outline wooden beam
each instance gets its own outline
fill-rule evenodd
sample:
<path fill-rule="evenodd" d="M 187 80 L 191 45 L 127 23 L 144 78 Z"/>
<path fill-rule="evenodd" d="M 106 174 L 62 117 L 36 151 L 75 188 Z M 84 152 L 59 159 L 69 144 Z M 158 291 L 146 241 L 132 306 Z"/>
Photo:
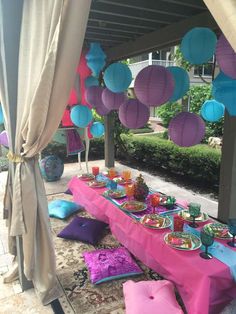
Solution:
<path fill-rule="evenodd" d="M 236 117 L 229 116 L 226 110 L 225 114 L 223 142 L 221 162 L 220 177 L 219 194 L 218 217 L 220 221 L 227 223 L 229 218 L 236 218 L 236 156 Z"/>
<path fill-rule="evenodd" d="M 155 50 L 173 46 L 179 43 L 187 31 L 194 27 L 208 27 L 214 30 L 218 28 L 216 23 L 210 13 L 207 11 L 197 15 L 183 20 L 142 36 L 133 41 L 130 41 L 120 45 L 107 50 L 106 52 L 109 62 L 114 61 L 126 59 L 130 57 L 139 55 L 141 54 L 155 51 Z"/>

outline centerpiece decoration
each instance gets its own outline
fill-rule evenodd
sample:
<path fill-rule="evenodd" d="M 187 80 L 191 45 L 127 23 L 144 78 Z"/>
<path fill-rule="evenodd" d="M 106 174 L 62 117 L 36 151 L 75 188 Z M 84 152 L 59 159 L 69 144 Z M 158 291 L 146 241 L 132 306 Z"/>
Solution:
<path fill-rule="evenodd" d="M 143 178 L 142 174 L 140 174 L 136 179 L 136 180 L 134 184 L 134 198 L 139 201 L 144 202 L 149 193 L 149 189 Z"/>

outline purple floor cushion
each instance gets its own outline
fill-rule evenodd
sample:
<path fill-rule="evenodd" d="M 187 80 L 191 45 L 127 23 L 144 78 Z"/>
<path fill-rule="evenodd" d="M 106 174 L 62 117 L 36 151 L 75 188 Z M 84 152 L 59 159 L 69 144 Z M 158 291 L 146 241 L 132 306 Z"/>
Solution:
<path fill-rule="evenodd" d="M 64 193 L 69 195 L 73 195 L 73 194 L 70 189 L 67 189 Z"/>
<path fill-rule="evenodd" d="M 75 213 L 79 211 L 82 207 L 82 206 L 73 202 L 68 201 L 59 199 L 60 200 L 55 200 L 51 202 L 48 204 L 49 216 L 52 217 L 61 219 L 65 219 Z"/>
<path fill-rule="evenodd" d="M 95 245 L 99 242 L 102 237 L 107 224 L 103 222 L 94 219 L 76 216 L 71 222 L 71 223 L 62 230 L 58 235 L 58 237 L 64 238 L 66 239 L 77 240 Z"/>
<path fill-rule="evenodd" d="M 101 249 L 84 253 L 83 255 L 87 266 L 90 273 L 90 279 L 93 284 L 97 284 L 111 280 L 140 274 L 143 272 L 136 263 L 135 263 L 127 249 L 123 247 L 112 249 Z"/>
<path fill-rule="evenodd" d="M 123 291 L 125 300 L 126 314 L 183 314 L 183 312 L 176 300 L 174 291 L 174 287 L 171 282 L 166 280 L 150 281 L 144 281 L 136 282 L 129 280 L 123 284 Z"/>

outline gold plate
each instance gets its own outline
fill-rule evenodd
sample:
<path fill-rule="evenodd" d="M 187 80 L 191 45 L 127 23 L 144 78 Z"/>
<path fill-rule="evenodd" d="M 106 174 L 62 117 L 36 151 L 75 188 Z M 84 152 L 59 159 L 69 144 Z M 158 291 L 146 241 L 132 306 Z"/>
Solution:
<path fill-rule="evenodd" d="M 209 233 L 213 233 L 214 237 L 220 239 L 229 239 L 233 236 L 229 233 L 228 228 L 229 227 L 225 224 L 219 223 L 209 223 L 204 226 L 203 229 L 206 233 L 209 232 Z"/>
<path fill-rule="evenodd" d="M 121 177 L 116 177 L 118 178 L 114 178 L 113 181 L 115 181 L 117 184 L 122 185 L 131 184 L 133 182 L 132 179 L 130 179 L 126 181 Z"/>
<path fill-rule="evenodd" d="M 197 249 L 201 247 L 202 244 L 200 238 L 190 233 L 184 232 L 173 232 L 166 234 L 164 238 L 165 243 L 174 248 L 178 250 L 188 251 L 192 251 Z"/>
<path fill-rule="evenodd" d="M 85 173 L 85 174 L 80 175 L 77 177 L 81 180 L 85 181 L 89 181 L 94 180 L 95 176 L 93 174 L 89 174 Z"/>
<path fill-rule="evenodd" d="M 140 220 L 140 223 L 144 226 L 148 228 L 155 229 L 161 229 L 168 228 L 171 224 L 171 220 L 167 217 L 162 217 L 156 214 L 146 214 L 148 215 L 144 215 Z"/>
<path fill-rule="evenodd" d="M 190 215 L 188 210 L 183 210 L 179 212 L 178 215 L 182 218 L 187 221 L 193 221 L 192 217 Z M 197 217 L 195 219 L 196 222 L 204 222 L 208 220 L 209 218 L 207 214 L 205 213 L 199 213 L 201 214 Z"/>
<path fill-rule="evenodd" d="M 127 211 L 128 212 L 134 213 L 136 212 L 140 212 L 146 210 L 147 206 L 145 203 L 136 201 L 127 201 L 121 204 L 121 208 Z"/>
<path fill-rule="evenodd" d="M 89 182 L 88 185 L 93 188 L 102 188 L 106 186 L 106 182 L 104 181 L 91 181 L 93 182 Z"/>
<path fill-rule="evenodd" d="M 115 199 L 119 199 L 125 197 L 126 195 L 125 191 L 123 190 L 108 190 L 103 193 L 104 195 L 105 196 L 110 197 Z"/>

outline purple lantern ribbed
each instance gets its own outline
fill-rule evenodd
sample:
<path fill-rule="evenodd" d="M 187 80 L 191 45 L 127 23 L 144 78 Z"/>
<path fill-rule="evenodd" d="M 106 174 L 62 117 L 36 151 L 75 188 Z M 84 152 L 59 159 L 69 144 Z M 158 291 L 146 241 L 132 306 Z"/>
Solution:
<path fill-rule="evenodd" d="M 236 79 L 236 54 L 235 52 L 223 34 L 222 34 L 219 39 L 217 43 L 216 50 L 216 59 L 222 72 L 228 76 L 234 79 Z"/>
<path fill-rule="evenodd" d="M 118 110 L 121 104 L 127 100 L 127 97 L 125 93 L 114 93 L 109 90 L 110 89 L 105 88 L 103 91 L 102 95 L 102 99 L 103 103 L 108 109 L 113 110 Z"/>
<path fill-rule="evenodd" d="M 193 146 L 200 143 L 203 138 L 204 138 L 205 132 L 205 124 L 201 117 L 196 114 L 187 112 L 181 112 L 173 118 L 170 122 L 168 130 L 169 135 L 172 141 L 176 144 L 180 146 L 186 147 Z"/>
<path fill-rule="evenodd" d="M 119 118 L 122 124 L 126 127 L 132 129 L 140 128 L 144 126 L 147 122 L 149 118 L 150 114 L 150 111 L 148 107 L 140 102 L 138 99 L 129 99 L 126 101 L 120 106 L 119 111 Z"/>
<path fill-rule="evenodd" d="M 96 112 L 101 116 L 107 115 L 110 111 L 110 109 L 109 109 L 102 103 L 100 103 L 100 105 L 96 107 Z"/>
<path fill-rule="evenodd" d="M 145 68 L 139 72 L 135 80 L 134 87 L 135 94 L 139 101 L 146 105 L 151 106 L 159 106 L 163 104 L 169 100 L 173 94 L 174 90 L 174 79 L 171 73 L 165 67 L 156 65 L 150 65 Z"/>
<path fill-rule="evenodd" d="M 92 86 L 87 88 L 86 87 L 85 93 L 85 97 L 88 104 L 95 108 L 99 107 L 102 102 L 102 96 L 103 88 L 98 86 Z"/>

